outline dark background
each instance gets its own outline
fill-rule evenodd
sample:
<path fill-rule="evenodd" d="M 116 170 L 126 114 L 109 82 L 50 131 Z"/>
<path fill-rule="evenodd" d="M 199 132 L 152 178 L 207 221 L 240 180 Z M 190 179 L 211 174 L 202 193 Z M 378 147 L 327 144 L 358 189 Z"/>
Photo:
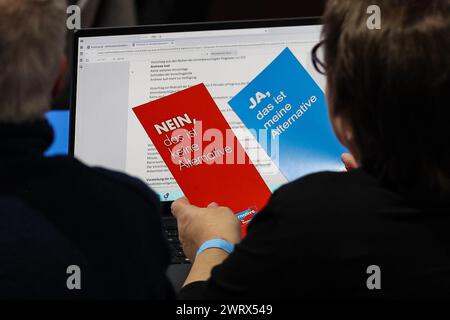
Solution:
<path fill-rule="evenodd" d="M 102 27 L 111 27 L 141 25 L 196 22 L 261 19 L 318 16 L 322 14 L 326 0 L 262 0 L 256 1 L 240 0 L 133 0 L 69 0 L 69 4 L 77 4 L 82 6 L 82 16 L 81 23 L 83 28 Z M 71 71 L 70 70 L 65 79 L 65 85 L 59 96 L 55 98 L 52 104 L 53 109 L 69 109 L 69 100 Z M 67 55 L 70 62 L 72 60 L 73 42 L 73 33 L 69 32 L 67 42 Z"/>
<path fill-rule="evenodd" d="M 142 23 L 170 23 L 183 22 L 206 21 L 229 20 L 256 19 L 278 18 L 321 15 L 324 6 L 325 0 L 269 0 L 250 1 L 246 0 L 204 0 L 186 1 L 158 0 L 160 1 L 137 0 L 137 9 L 139 18 Z M 167 15 L 160 16 L 158 21 L 158 13 L 153 12 L 153 8 L 157 2 L 160 6 L 168 9 Z"/>

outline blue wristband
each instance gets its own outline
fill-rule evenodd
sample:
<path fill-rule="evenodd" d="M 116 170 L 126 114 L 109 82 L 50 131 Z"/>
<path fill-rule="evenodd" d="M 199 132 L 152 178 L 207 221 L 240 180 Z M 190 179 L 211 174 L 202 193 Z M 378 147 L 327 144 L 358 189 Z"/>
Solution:
<path fill-rule="evenodd" d="M 230 254 L 234 251 L 234 245 L 227 241 L 222 239 L 211 239 L 213 240 L 209 240 L 202 244 L 197 252 L 196 257 L 204 251 L 208 249 L 215 248 L 221 249 Z"/>

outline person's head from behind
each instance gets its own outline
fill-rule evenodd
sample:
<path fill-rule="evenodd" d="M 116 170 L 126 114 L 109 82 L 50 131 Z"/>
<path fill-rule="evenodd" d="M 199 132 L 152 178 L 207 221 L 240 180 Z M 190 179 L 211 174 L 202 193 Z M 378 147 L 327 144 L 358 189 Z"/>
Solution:
<path fill-rule="evenodd" d="M 32 122 L 43 119 L 45 112 L 49 109 L 53 92 L 57 84 L 58 75 L 62 70 L 62 61 L 65 42 L 65 18 L 66 2 L 62 0 L 0 0 L 0 118 L 0 123 L 21 123 Z"/>
<path fill-rule="evenodd" d="M 323 43 L 324 51 L 323 62 L 315 56 L 316 65 L 323 68 L 327 78 L 327 95 L 332 122 L 339 139 L 349 148 L 366 170 L 382 180 L 398 191 L 413 194 L 421 193 L 425 197 L 448 197 L 450 193 L 450 117 L 450 0 L 329 0 L 324 17 Z M 367 22 L 370 16 L 367 12 L 370 5 L 377 5 L 381 10 L 381 29 L 369 29 Z"/>

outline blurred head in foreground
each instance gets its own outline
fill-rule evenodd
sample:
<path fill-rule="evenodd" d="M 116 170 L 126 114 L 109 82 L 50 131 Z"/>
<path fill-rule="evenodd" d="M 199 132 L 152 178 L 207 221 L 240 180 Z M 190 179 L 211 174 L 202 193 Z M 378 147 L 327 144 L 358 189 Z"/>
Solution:
<path fill-rule="evenodd" d="M 420 199 L 444 199 L 450 197 L 450 21 L 450 0 L 328 0 L 324 19 L 323 41 L 314 49 L 315 66 L 327 75 L 327 94 L 330 114 L 335 131 L 342 143 L 348 147 L 362 166 L 370 173 L 389 185 L 393 189 Z M 368 8 L 375 4 L 380 8 L 381 29 L 368 28 Z M 323 46 L 325 59 L 318 58 L 318 49 Z"/>
<path fill-rule="evenodd" d="M 56 93 L 60 76 L 64 68 L 64 54 L 66 27 L 66 1 L 62 0 L 0 0 L 0 91 L 1 95 L 0 104 L 0 123 L 25 123 L 43 119 L 45 112 L 49 110 L 52 94 Z"/>

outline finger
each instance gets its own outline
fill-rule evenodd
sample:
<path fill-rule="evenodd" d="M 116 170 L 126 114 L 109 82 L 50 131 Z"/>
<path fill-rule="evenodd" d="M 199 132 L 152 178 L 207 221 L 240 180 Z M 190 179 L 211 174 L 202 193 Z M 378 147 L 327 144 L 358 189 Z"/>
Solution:
<path fill-rule="evenodd" d="M 189 213 L 193 213 L 200 208 L 191 204 L 187 198 L 184 197 L 179 199 L 172 203 L 171 208 L 172 213 L 177 220 Z"/>
<path fill-rule="evenodd" d="M 355 159 L 352 155 L 348 153 L 344 153 L 341 158 L 345 166 L 347 171 L 350 171 L 355 169 L 359 166 L 358 165 Z"/>
<path fill-rule="evenodd" d="M 171 211 L 174 216 L 177 217 L 183 209 L 191 205 L 190 204 L 189 200 L 185 197 L 182 197 L 172 203 L 171 207 Z"/>
<path fill-rule="evenodd" d="M 209 204 L 208 207 L 209 208 L 215 208 L 219 207 L 218 203 L 214 202 L 213 202 Z"/>
<path fill-rule="evenodd" d="M 182 203 L 185 204 L 190 204 L 190 202 L 187 197 L 184 196 L 180 198 L 175 201 L 176 202 Z"/>

